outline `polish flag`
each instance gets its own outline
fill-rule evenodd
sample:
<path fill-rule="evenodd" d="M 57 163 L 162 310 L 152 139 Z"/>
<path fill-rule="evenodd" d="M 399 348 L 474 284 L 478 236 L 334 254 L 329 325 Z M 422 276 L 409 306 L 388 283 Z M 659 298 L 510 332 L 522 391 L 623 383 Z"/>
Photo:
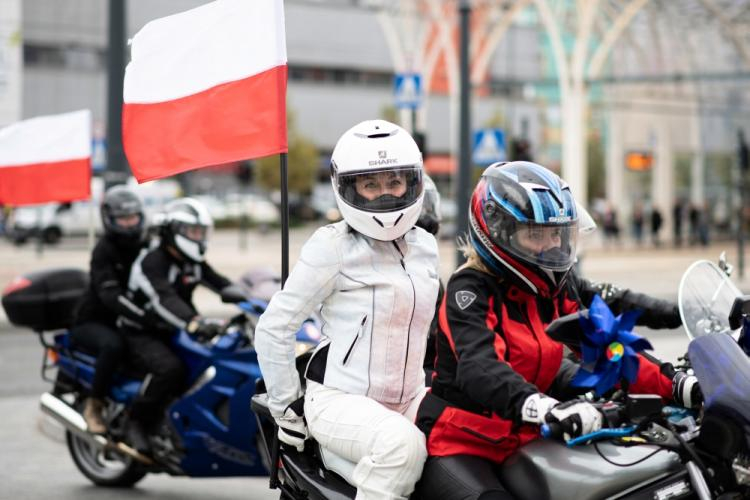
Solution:
<path fill-rule="evenodd" d="M 0 203 L 14 206 L 52 202 L 66 202 L 90 198 L 91 158 L 91 115 L 89 109 L 57 115 L 39 117 L 15 123 L 0 130 Z"/>
<path fill-rule="evenodd" d="M 286 105 L 287 61 L 282 0 L 217 0 L 191 10 L 149 22 L 132 39 L 131 60 L 126 69 L 124 82 L 123 143 L 132 170 L 139 183 L 206 166 L 287 152 Z"/>

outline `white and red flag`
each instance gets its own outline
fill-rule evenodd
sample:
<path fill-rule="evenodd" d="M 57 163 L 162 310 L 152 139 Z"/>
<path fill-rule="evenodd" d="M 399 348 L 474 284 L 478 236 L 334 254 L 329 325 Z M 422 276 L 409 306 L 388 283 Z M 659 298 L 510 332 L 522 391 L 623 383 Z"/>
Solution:
<path fill-rule="evenodd" d="M 140 182 L 172 175 L 200 167 L 287 152 L 286 107 L 287 61 L 282 0 L 217 0 L 194 9 L 149 22 L 132 39 L 131 60 L 126 69 L 124 82 L 123 145 L 133 173 Z"/>
<path fill-rule="evenodd" d="M 87 109 L 74 112 L 28 119 L 0 129 L 0 203 L 14 206 L 52 202 L 66 202 L 90 198 L 91 186 L 91 113 Z"/>

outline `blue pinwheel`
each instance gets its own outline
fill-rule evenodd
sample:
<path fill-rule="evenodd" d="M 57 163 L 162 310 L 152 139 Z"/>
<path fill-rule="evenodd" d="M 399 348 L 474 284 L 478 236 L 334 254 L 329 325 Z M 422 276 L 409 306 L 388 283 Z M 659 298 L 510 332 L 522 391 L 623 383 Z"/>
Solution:
<path fill-rule="evenodd" d="M 641 313 L 639 310 L 629 311 L 616 317 L 598 294 L 593 300 L 589 309 L 588 318 L 582 316 L 578 318 L 584 333 L 581 343 L 583 362 L 571 384 L 577 387 L 593 388 L 598 395 L 602 395 L 623 379 L 632 382 L 636 379 L 639 367 L 639 360 L 637 353 L 646 349 L 653 349 L 649 341 L 632 332 L 636 320 Z"/>

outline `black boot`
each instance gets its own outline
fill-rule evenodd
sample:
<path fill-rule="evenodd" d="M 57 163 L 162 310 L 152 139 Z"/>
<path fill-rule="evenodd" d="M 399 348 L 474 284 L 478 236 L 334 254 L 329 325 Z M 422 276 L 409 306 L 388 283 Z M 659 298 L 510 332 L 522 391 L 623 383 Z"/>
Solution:
<path fill-rule="evenodd" d="M 146 431 L 144 430 L 143 426 L 140 422 L 131 419 L 128 424 L 126 431 L 126 438 L 129 445 L 141 454 L 148 455 L 150 452 L 150 447 Z"/>

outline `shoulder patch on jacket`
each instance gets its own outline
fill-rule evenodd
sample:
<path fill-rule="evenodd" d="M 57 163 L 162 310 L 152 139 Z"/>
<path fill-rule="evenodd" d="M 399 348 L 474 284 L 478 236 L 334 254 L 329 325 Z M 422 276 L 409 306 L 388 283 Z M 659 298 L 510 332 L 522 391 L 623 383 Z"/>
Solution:
<path fill-rule="evenodd" d="M 477 297 L 475 293 L 465 290 L 461 290 L 455 293 L 455 299 L 458 306 L 461 310 L 465 310 L 468 307 L 474 302 Z"/>

